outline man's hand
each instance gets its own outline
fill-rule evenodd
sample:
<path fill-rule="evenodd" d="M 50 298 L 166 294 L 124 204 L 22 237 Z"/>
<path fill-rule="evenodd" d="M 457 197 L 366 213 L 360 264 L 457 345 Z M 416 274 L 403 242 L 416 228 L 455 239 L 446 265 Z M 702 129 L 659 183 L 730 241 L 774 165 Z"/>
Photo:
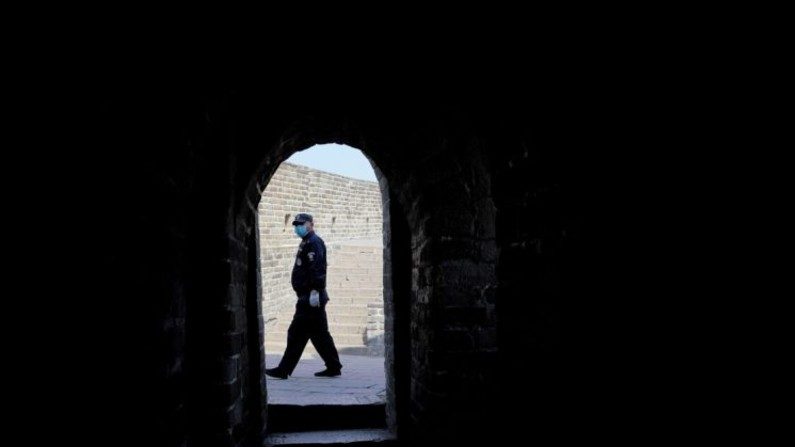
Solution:
<path fill-rule="evenodd" d="M 319 292 L 315 290 L 312 290 L 310 294 L 309 302 L 312 307 L 318 307 L 319 305 Z"/>

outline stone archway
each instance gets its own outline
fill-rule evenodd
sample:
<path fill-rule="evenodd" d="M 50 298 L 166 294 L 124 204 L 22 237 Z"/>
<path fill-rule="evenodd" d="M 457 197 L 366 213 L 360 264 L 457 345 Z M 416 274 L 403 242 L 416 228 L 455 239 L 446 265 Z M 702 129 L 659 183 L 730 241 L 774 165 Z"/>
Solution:
<path fill-rule="evenodd" d="M 110 89 L 96 120 L 87 120 L 98 134 L 96 149 L 106 157 L 97 185 L 112 185 L 101 208 L 105 230 L 93 239 L 114 242 L 102 251 L 102 290 L 115 293 L 95 302 L 103 317 L 78 321 L 123 353 L 97 390 L 109 397 L 96 413 L 106 413 L 114 438 L 133 430 L 141 440 L 157 439 L 164 445 L 260 445 L 265 427 L 267 391 L 262 379 L 261 326 L 257 287 L 254 215 L 261 187 L 291 148 L 303 148 L 316 141 L 346 142 L 365 151 L 389 179 L 394 303 L 408 303 L 405 317 L 394 316 L 410 345 L 396 376 L 407 378 L 406 394 L 396 393 L 397 409 L 409 415 L 396 425 L 422 440 L 470 440 L 486 427 L 503 426 L 506 419 L 521 427 L 530 419 L 568 424 L 570 420 L 550 414 L 549 407 L 563 408 L 576 372 L 562 378 L 560 327 L 573 330 L 566 305 L 588 296 L 586 267 L 578 262 L 585 249 L 576 230 L 582 223 L 581 180 L 572 179 L 570 165 L 579 151 L 592 152 L 591 137 L 559 140 L 575 133 L 568 122 L 517 96 L 511 109 L 461 93 L 454 103 L 435 96 L 389 95 L 360 86 L 334 86 L 332 96 L 313 86 L 258 82 L 254 85 L 217 85 L 204 89 L 178 83 L 151 88 L 126 83 Z M 517 355 L 538 365 L 523 379 L 532 385 L 518 389 L 500 389 L 500 382 L 517 369 L 504 358 Z M 529 403 L 530 411 L 514 414 L 494 407 L 518 398 Z M 369 96 L 360 98 L 348 95 L 356 90 Z M 495 340 L 499 318 L 501 341 Z M 96 331 L 98 321 L 108 324 Z"/>
<path fill-rule="evenodd" d="M 404 418 L 400 402 L 408 402 L 409 382 L 410 322 L 409 307 L 410 300 L 408 282 L 411 273 L 408 267 L 410 249 L 410 234 L 402 209 L 391 194 L 387 177 L 368 153 L 363 150 L 375 172 L 381 194 L 383 218 L 383 251 L 384 341 L 384 351 L 387 394 L 386 419 L 388 428 L 394 433 L 398 432 L 399 419 Z M 272 163 L 267 157 L 254 189 L 260 195 L 281 163 Z M 276 149 L 286 159 L 295 152 L 315 144 L 322 144 L 328 142 L 318 138 L 308 143 L 304 140 L 286 138 L 287 142 L 304 141 L 304 148 L 288 143 Z M 251 241 L 255 244 L 251 247 L 259 254 L 260 241 L 258 231 L 253 231 Z M 399 260 L 398 265 L 405 268 L 396 274 L 395 257 Z M 258 294 L 261 294 L 261 279 L 257 279 Z M 263 320 L 262 311 L 260 306 L 258 320 Z M 355 143 L 344 140 L 342 142 L 351 145 Z M 247 211 L 245 219 L 252 219 Z M 251 210 L 251 206 L 247 206 L 245 210 Z M 397 223 L 392 222 L 394 215 Z M 401 301 L 397 304 L 396 297 Z"/>
<path fill-rule="evenodd" d="M 496 244 L 494 236 L 494 206 L 489 195 L 489 178 L 479 145 L 469 142 L 432 141 L 439 147 L 423 160 L 406 160 L 394 156 L 401 143 L 373 134 L 349 121 L 307 119 L 289 126 L 270 151 L 265 151 L 246 191 L 241 214 L 236 220 L 249 236 L 251 249 L 257 250 L 257 242 L 250 235 L 260 194 L 280 163 L 296 151 L 317 144 L 333 142 L 360 148 L 373 163 L 381 185 L 386 235 L 384 267 L 388 405 L 387 409 L 389 426 L 405 438 L 413 437 L 415 431 L 423 436 L 448 436 L 468 413 L 461 414 L 461 403 L 447 396 L 468 395 L 467 406 L 488 400 L 493 390 L 485 386 L 495 368 L 496 332 L 493 292 L 496 286 Z M 456 160 L 444 159 L 452 143 L 460 151 Z M 261 369 L 251 369 L 251 374 L 261 374 Z"/>

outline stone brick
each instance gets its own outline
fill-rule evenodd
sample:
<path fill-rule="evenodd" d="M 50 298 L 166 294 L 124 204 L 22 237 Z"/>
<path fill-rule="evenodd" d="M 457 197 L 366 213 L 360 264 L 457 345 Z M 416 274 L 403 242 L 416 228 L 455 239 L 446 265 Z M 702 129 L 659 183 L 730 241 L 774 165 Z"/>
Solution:
<path fill-rule="evenodd" d="M 566 310 L 578 299 L 600 302 L 577 263 L 584 226 L 576 172 L 569 172 L 572 133 L 592 136 L 554 113 L 535 106 L 520 91 L 489 83 L 493 96 L 509 101 L 510 108 L 462 89 L 449 99 L 412 94 L 390 95 L 386 89 L 367 91 L 371 98 L 334 97 L 305 84 L 296 89 L 269 78 L 254 86 L 209 83 L 198 88 L 185 81 L 150 89 L 140 83 L 110 83 L 98 100 L 88 99 L 94 112 L 86 122 L 98 160 L 91 164 L 97 196 L 88 215 L 101 218 L 90 237 L 102 244 L 92 265 L 104 295 L 95 305 L 101 316 L 80 315 L 67 321 L 75 327 L 108 326 L 97 331 L 96 342 L 85 345 L 92 353 L 90 366 L 108 376 L 109 387 L 96 386 L 117 401 L 91 407 L 92 413 L 107 413 L 121 422 L 105 445 L 131 433 L 153 445 L 260 445 L 267 409 L 260 338 L 280 321 L 270 320 L 294 300 L 288 280 L 297 245 L 289 220 L 300 210 L 316 214 L 318 232 L 329 244 L 329 260 L 340 279 L 333 284 L 368 290 L 367 277 L 388 269 L 384 308 L 367 305 L 368 296 L 341 295 L 331 298 L 335 313 L 346 299 L 351 309 L 362 309 L 367 339 L 386 340 L 389 421 L 411 435 L 404 445 L 447 445 L 507 429 L 532 443 L 546 444 L 537 434 L 580 427 L 580 420 L 560 416 L 565 407 L 581 408 L 570 388 L 582 382 L 575 373 L 598 370 L 598 365 L 564 369 L 564 338 L 578 328 Z M 372 183 L 362 192 L 362 183 L 280 163 L 298 150 L 326 142 L 347 142 L 362 148 L 378 168 L 380 186 Z M 343 242 L 361 236 L 383 240 L 392 258 L 368 265 L 363 277 L 341 278 L 364 267 L 356 261 L 347 266 L 343 256 L 354 255 Z M 527 372 L 521 387 L 505 391 L 499 385 L 518 370 Z M 611 142 L 596 138 L 582 149 L 600 155 Z M 561 96 L 579 82 L 561 90 L 527 82 L 528 91 L 550 90 Z M 119 351 L 117 363 L 94 359 L 93 353 Z M 249 242 L 255 233 L 259 238 L 259 268 Z M 257 290 L 276 302 L 258 302 Z M 524 402 L 520 412 L 503 403 Z M 573 103 L 560 100 L 561 108 L 577 109 Z M 251 208 L 262 191 L 256 214 Z M 610 196 L 619 189 L 603 189 Z"/>
<path fill-rule="evenodd" d="M 381 244 L 383 225 L 380 187 L 378 183 L 357 180 L 287 163 L 280 166 L 263 192 L 258 214 L 259 226 L 272 231 L 261 238 L 262 282 L 265 286 L 263 290 L 263 312 L 271 318 L 265 342 L 280 346 L 284 341 L 294 308 L 295 296 L 290 284 L 290 274 L 299 240 L 292 232 L 292 217 L 299 212 L 313 213 L 316 231 L 326 242 L 328 263 L 327 286 L 330 297 L 329 314 L 330 331 L 340 343 L 344 341 L 367 345 L 371 341 L 380 343 L 379 335 L 370 331 L 383 329 L 383 319 L 368 326 L 368 317 L 383 312 L 383 260 Z M 363 337 L 350 337 L 352 333 L 369 334 Z M 356 322 L 357 328 L 339 326 Z M 359 307 L 365 303 L 373 303 L 376 307 Z M 365 239 L 371 246 L 360 244 Z M 337 319 L 335 315 L 346 315 Z"/>
<path fill-rule="evenodd" d="M 487 323 L 487 315 L 485 307 L 446 306 L 444 313 L 444 318 L 445 324 L 476 325 Z"/>

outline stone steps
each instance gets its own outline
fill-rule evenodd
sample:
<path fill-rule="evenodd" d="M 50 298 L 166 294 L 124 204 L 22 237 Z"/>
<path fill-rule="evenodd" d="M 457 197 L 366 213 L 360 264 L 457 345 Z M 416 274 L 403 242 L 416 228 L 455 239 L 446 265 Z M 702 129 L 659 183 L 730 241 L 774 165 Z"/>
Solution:
<path fill-rule="evenodd" d="M 330 302 L 327 308 L 329 330 L 337 346 L 349 348 L 348 353 L 354 353 L 367 354 L 367 348 L 364 344 L 365 339 L 366 325 L 369 318 L 368 304 L 352 299 L 355 304 L 339 302 L 334 305 Z M 285 347 L 287 331 L 292 321 L 293 311 L 291 308 L 290 311 L 283 313 L 280 317 L 265 328 L 265 341 L 270 348 L 276 343 L 281 351 Z M 311 343 L 306 349 L 311 349 Z"/>
<path fill-rule="evenodd" d="M 330 327 L 337 328 L 357 327 L 361 328 L 366 324 L 369 317 L 367 314 L 353 315 L 347 314 L 349 315 L 333 315 L 328 317 L 328 323 Z M 292 321 L 292 318 L 284 318 L 272 322 L 265 327 L 265 333 L 273 332 L 286 331 L 289 327 Z"/>
<path fill-rule="evenodd" d="M 327 286 L 327 291 L 331 299 L 334 299 L 337 294 L 345 296 L 350 296 L 370 298 L 376 300 L 383 296 L 383 287 L 362 287 L 358 286 L 354 287 L 336 288 Z"/>
<path fill-rule="evenodd" d="M 371 305 L 382 303 L 383 297 L 383 248 L 373 241 L 343 241 L 338 244 L 328 244 L 329 260 L 327 275 L 327 287 L 330 299 L 327 308 L 329 330 L 338 348 L 341 352 L 368 354 L 368 348 L 364 345 Z M 286 344 L 287 330 L 292 320 L 294 309 L 292 305 L 279 311 L 276 320 L 265 327 L 266 350 L 283 350 Z M 310 343 L 306 348 L 307 352 L 315 353 Z"/>
<path fill-rule="evenodd" d="M 366 328 L 360 324 L 353 324 L 341 325 L 329 324 L 329 332 L 335 340 L 339 337 L 346 336 L 356 336 L 358 341 L 361 342 L 366 332 Z M 286 339 L 289 323 L 281 327 L 275 328 L 271 331 L 266 332 L 265 337 L 265 341 L 282 341 Z"/>
<path fill-rule="evenodd" d="M 368 300 L 352 299 L 351 298 L 341 300 L 333 299 L 328 302 L 326 306 L 327 316 L 330 322 L 334 316 L 355 316 L 368 315 L 368 307 L 379 303 L 373 303 Z M 294 307 L 292 306 L 287 309 L 280 312 L 276 315 L 276 321 L 287 320 L 292 320 L 294 313 Z"/>
<path fill-rule="evenodd" d="M 365 328 L 359 323 L 345 323 L 329 322 L 329 329 L 332 335 L 339 334 L 349 334 L 364 333 Z M 291 323 L 291 321 L 281 321 L 266 330 L 266 335 L 271 334 L 285 334 Z"/>
<path fill-rule="evenodd" d="M 341 306 L 362 306 L 366 308 L 368 304 L 372 303 L 375 304 L 374 299 L 367 297 L 333 297 L 327 304 L 327 310 L 339 308 Z M 359 312 L 353 307 L 352 309 L 353 313 Z M 334 304 L 332 308 L 328 306 L 332 306 L 332 301 Z"/>
<path fill-rule="evenodd" d="M 270 432 L 287 432 L 317 430 L 352 429 L 386 429 L 386 422 L 385 403 L 377 404 L 347 405 L 306 405 L 272 404 L 268 405 L 268 427 Z"/>
<path fill-rule="evenodd" d="M 386 429 L 353 429 L 349 430 L 335 430 L 273 433 L 269 434 L 265 441 L 265 447 L 276 446 L 285 446 L 298 447 L 338 445 L 353 446 L 365 446 L 369 445 L 386 447 L 388 446 L 397 445 L 395 436 Z"/>
<path fill-rule="evenodd" d="M 338 343 L 335 337 L 335 345 L 340 355 L 369 355 L 370 351 L 369 348 L 361 344 L 347 345 Z M 286 335 L 283 340 L 277 341 L 266 341 L 265 346 L 266 352 L 269 354 L 273 354 L 282 355 L 286 347 Z M 320 357 L 311 342 L 308 342 L 304 350 L 302 355 L 310 354 L 318 358 Z"/>
<path fill-rule="evenodd" d="M 374 284 L 367 284 L 363 283 L 359 285 L 327 285 L 327 290 L 329 298 L 334 299 L 335 297 L 346 296 L 353 296 L 369 298 L 373 299 L 375 302 L 381 300 L 383 295 L 382 288 L 377 286 Z M 368 292 L 358 292 L 365 289 Z"/>
<path fill-rule="evenodd" d="M 364 346 L 364 331 L 357 333 L 342 333 L 336 332 L 330 327 L 330 332 L 334 340 L 335 344 L 351 346 Z M 282 342 L 286 343 L 286 337 L 287 339 L 286 331 L 280 332 L 272 332 L 265 335 L 265 343 L 273 342 L 275 343 Z"/>
<path fill-rule="evenodd" d="M 353 298 L 343 299 L 331 298 L 326 306 L 327 314 L 332 311 L 339 313 L 355 313 L 366 312 L 367 307 L 371 302 L 371 300 L 359 299 L 353 300 Z M 346 311 L 347 308 L 350 312 Z"/>
<path fill-rule="evenodd" d="M 366 324 L 369 317 L 367 313 L 362 312 L 357 314 L 329 314 L 327 319 L 328 319 L 329 324 L 355 324 L 362 325 Z"/>
<path fill-rule="evenodd" d="M 330 299 L 326 306 L 328 316 L 331 317 L 332 310 L 337 314 L 356 314 L 367 313 L 368 304 L 382 304 L 370 298 L 364 297 L 344 297 L 330 296 Z M 291 319 L 295 311 L 294 303 L 282 310 L 278 312 L 276 318 L 281 319 L 286 317 Z M 351 311 L 346 311 L 348 309 Z"/>

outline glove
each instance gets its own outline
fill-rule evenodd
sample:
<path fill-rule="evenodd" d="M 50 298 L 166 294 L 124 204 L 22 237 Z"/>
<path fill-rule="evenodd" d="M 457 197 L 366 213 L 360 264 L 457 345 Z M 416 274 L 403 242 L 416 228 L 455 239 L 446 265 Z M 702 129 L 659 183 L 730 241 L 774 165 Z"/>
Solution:
<path fill-rule="evenodd" d="M 309 302 L 311 307 L 318 307 L 319 305 L 319 292 L 315 290 L 312 290 L 310 294 Z"/>

